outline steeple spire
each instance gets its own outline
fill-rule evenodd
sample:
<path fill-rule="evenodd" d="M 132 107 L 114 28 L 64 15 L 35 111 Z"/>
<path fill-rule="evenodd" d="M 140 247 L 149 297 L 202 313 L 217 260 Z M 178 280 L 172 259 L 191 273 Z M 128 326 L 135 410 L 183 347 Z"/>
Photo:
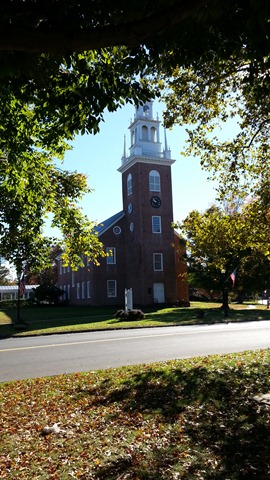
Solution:
<path fill-rule="evenodd" d="M 123 159 L 126 159 L 126 135 L 124 135 L 124 144 L 123 155 Z"/>
<path fill-rule="evenodd" d="M 124 140 L 124 150 L 122 158 L 122 164 L 118 171 L 122 172 L 138 161 L 148 162 L 152 164 L 155 162 L 160 164 L 164 161 L 167 166 L 168 161 L 172 163 L 175 162 L 171 160 L 171 152 L 167 144 L 166 132 L 164 128 L 165 142 L 164 149 L 162 149 L 162 145 L 160 141 L 160 128 L 161 122 L 153 116 L 153 101 L 151 100 L 139 105 L 136 109 L 135 116 L 129 127 L 130 133 L 130 147 L 128 153 L 126 151 L 126 136 Z"/>
<path fill-rule="evenodd" d="M 170 148 L 168 148 L 167 140 L 166 129 L 164 126 L 164 148 L 163 155 L 164 153 L 164 158 L 170 159 L 171 157 L 171 152 Z"/>
<path fill-rule="evenodd" d="M 165 151 L 167 151 L 168 150 L 167 143 L 166 129 L 164 126 L 164 137 Z"/>

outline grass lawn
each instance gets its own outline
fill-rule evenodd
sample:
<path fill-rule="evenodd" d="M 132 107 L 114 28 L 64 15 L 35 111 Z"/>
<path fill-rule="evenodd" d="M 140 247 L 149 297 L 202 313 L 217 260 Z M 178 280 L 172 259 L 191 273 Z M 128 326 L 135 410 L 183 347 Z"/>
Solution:
<path fill-rule="evenodd" d="M 269 406 L 257 403 L 253 397 L 270 391 L 270 349 L 238 354 L 197 358 L 99 371 L 4 383 L 0 384 L 1 426 L 0 479 L 41 480 L 67 480 L 71 479 L 96 480 L 264 480 L 270 479 L 270 427 Z M 51 426 L 56 422 L 60 422 L 61 433 L 41 436 L 44 426 Z"/>
<path fill-rule="evenodd" d="M 230 311 L 228 319 L 224 318 L 224 314 L 220 309 L 220 304 L 213 303 L 193 302 L 189 308 L 159 308 L 145 310 L 145 318 L 141 320 L 125 322 L 119 319 L 114 318 L 117 308 L 74 307 L 70 306 L 62 307 L 26 307 L 21 309 L 20 314 L 21 320 L 28 324 L 16 326 L 16 321 L 17 313 L 16 309 L 0 310 L 0 336 L 23 335 L 38 335 L 43 334 L 108 329 L 164 326 L 173 325 L 188 325 L 202 323 L 212 323 L 228 321 L 235 322 L 249 320 L 259 320 L 270 319 L 270 310 L 264 305 L 231 305 Z M 203 310 L 205 313 L 204 317 L 198 319 L 198 312 Z"/>

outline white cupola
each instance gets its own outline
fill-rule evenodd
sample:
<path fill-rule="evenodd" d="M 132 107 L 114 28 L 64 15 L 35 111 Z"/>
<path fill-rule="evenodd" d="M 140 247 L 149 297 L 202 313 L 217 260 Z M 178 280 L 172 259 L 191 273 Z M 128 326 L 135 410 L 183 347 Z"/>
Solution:
<path fill-rule="evenodd" d="M 126 139 L 124 142 L 124 153 L 122 157 L 122 166 L 117 170 L 121 171 L 127 167 L 130 163 L 134 163 L 135 158 L 141 161 L 148 161 L 152 162 L 155 161 L 159 162 L 171 160 L 171 152 L 167 145 L 166 132 L 165 135 L 165 149 L 162 149 L 162 145 L 160 141 L 160 125 L 161 123 L 157 114 L 156 120 L 153 116 L 153 101 L 151 100 L 140 105 L 136 108 L 134 118 L 131 120 L 129 128 L 130 132 L 130 141 L 129 156 L 126 155 Z"/>

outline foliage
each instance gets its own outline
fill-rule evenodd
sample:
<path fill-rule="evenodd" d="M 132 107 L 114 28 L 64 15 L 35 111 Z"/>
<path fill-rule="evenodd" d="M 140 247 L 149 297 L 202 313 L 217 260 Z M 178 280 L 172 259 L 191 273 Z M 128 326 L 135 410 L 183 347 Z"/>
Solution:
<path fill-rule="evenodd" d="M 75 204 L 87 190 L 84 175 L 59 171 L 54 163 L 57 158 L 63 158 L 69 142 L 78 133 L 97 133 L 105 110 L 114 111 L 127 102 L 139 103 L 154 96 L 164 87 L 164 98 L 167 103 L 167 125 L 178 122 L 195 126 L 189 134 L 191 152 L 201 156 L 203 167 L 221 171 L 223 183 L 222 194 L 248 169 L 253 177 L 255 192 L 268 201 L 268 163 L 264 161 L 268 154 L 267 136 L 269 95 L 269 3 L 262 0 L 247 2 L 243 0 L 209 0 L 141 2 L 117 0 L 113 2 L 87 1 L 49 1 L 44 3 L 30 1 L 7 0 L 0 10 L 0 107 L 1 125 L 0 148 L 1 164 L 0 221 L 4 227 L 0 240 L 3 255 L 15 264 L 19 275 L 26 261 L 39 271 L 48 263 L 48 251 L 55 242 L 42 236 L 43 217 L 49 212 L 63 235 L 64 261 L 75 268 L 81 263 L 81 254 L 85 254 L 96 263 L 102 252 L 101 245 L 93 234 L 92 225 Z M 216 120 L 223 122 L 233 115 L 240 118 L 239 135 L 231 142 L 222 143 L 206 135 L 213 132 Z"/>
<path fill-rule="evenodd" d="M 143 312 L 139 309 L 132 309 L 127 311 L 125 310 L 118 310 L 114 316 L 114 317 L 119 319 L 122 321 L 131 320 L 129 321 L 139 320 L 143 319 L 145 316 Z"/>
<path fill-rule="evenodd" d="M 268 478 L 270 465 L 269 452 L 269 406 L 257 403 L 253 397 L 269 391 L 269 350 L 230 355 L 212 356 L 130 367 L 5 383 L 0 386 L 2 417 L 2 445 L 0 457 L 1 478 L 43 478 L 66 479 L 70 478 L 87 479 L 138 479 L 158 480 L 185 479 L 246 480 Z M 46 436 L 40 435 L 45 426 L 51 426 L 59 421 L 60 433 Z"/>
<path fill-rule="evenodd" d="M 268 285 L 270 270 L 270 263 L 268 249 L 263 249 L 262 243 L 254 235 L 254 229 L 253 216 L 251 212 L 252 206 L 248 205 L 238 209 L 224 210 L 217 206 L 213 206 L 202 213 L 195 210 L 190 213 L 183 223 L 178 225 L 187 239 L 187 245 L 189 272 L 189 280 L 191 285 L 209 290 L 222 290 L 225 281 L 229 279 L 230 274 L 237 268 L 236 288 L 239 294 L 249 294 L 253 292 L 258 293 L 266 289 Z"/>
<path fill-rule="evenodd" d="M 28 145 L 29 153 L 16 154 L 16 146 L 14 151 L 5 149 L 8 158 L 2 159 L 0 177 L 1 183 L 0 198 L 1 202 L 0 219 L 2 226 L 0 237 L 1 254 L 15 266 L 19 277 L 27 262 L 28 270 L 39 271 L 51 265 L 51 249 L 56 247 L 59 242 L 64 251 L 64 262 L 69 262 L 73 269 L 82 263 L 81 254 L 89 255 L 92 261 L 97 262 L 98 257 L 103 254 L 102 246 L 93 230 L 95 225 L 84 216 L 79 208 L 78 203 L 84 193 L 89 191 L 85 176 L 76 172 L 68 172 L 57 168 L 48 154 L 30 150 L 33 148 Z M 43 232 L 44 222 L 49 213 L 53 216 L 52 226 L 58 227 L 64 236 L 62 241 L 51 238 L 44 237 Z"/>
<path fill-rule="evenodd" d="M 38 285 L 42 284 L 51 285 L 56 285 L 58 280 L 58 274 L 57 259 L 62 252 L 61 246 L 57 245 L 51 249 L 50 254 L 50 265 L 46 268 L 36 274 L 30 271 L 26 263 L 25 268 L 25 274 L 26 280 L 28 284 Z"/>
<path fill-rule="evenodd" d="M 0 88 L 1 100 L 0 104 L 1 126 L 0 151 L 0 181 L 1 185 L 0 198 L 1 202 L 0 219 L 2 226 L 0 238 L 1 254 L 15 266 L 19 276 L 26 262 L 30 270 L 35 272 L 43 270 L 50 264 L 49 255 L 50 249 L 57 244 L 56 240 L 44 237 L 43 232 L 44 220 L 49 214 L 53 226 L 58 227 L 63 236 L 62 244 L 64 265 L 69 263 L 74 270 L 82 264 L 82 255 L 86 255 L 91 262 L 98 263 L 98 258 L 104 255 L 103 249 L 93 229 L 95 225 L 83 214 L 78 206 L 80 200 L 85 193 L 90 192 L 85 175 L 58 169 L 57 164 L 62 160 L 66 150 L 70 148 L 67 142 L 73 139 L 76 133 L 97 132 L 105 109 L 113 111 L 128 101 L 148 98 L 148 92 L 138 81 L 137 76 L 143 63 L 134 63 L 125 48 L 111 48 L 111 49 L 50 57 L 43 52 L 26 57 L 15 51 L 0 54 L 5 67 L 1 72 Z M 13 1 L 4 12 L 2 19 L 6 29 L 11 23 L 14 28 L 18 27 L 16 17 L 21 7 L 16 11 Z M 27 13 L 28 4 L 25 2 L 20 16 L 22 21 L 24 14 L 31 26 L 31 14 L 35 16 L 32 1 L 30 17 Z M 43 26 L 47 23 L 42 19 Z"/>
<path fill-rule="evenodd" d="M 161 65 L 159 78 L 167 108 L 165 116 L 167 126 L 175 124 L 186 125 L 187 139 L 186 155 L 199 157 L 203 168 L 207 170 L 212 177 L 220 180 L 219 191 L 221 198 L 233 192 L 237 195 L 251 193 L 255 196 L 267 192 L 269 173 L 269 164 L 266 160 L 269 156 L 269 99 L 270 87 L 269 66 L 270 62 L 269 53 L 270 42 L 269 29 L 270 6 L 264 2 L 227 1 L 229 2 L 209 2 L 204 13 L 204 26 L 196 25 L 194 39 L 187 47 L 184 37 L 189 38 L 184 29 L 178 48 L 183 49 L 182 54 L 175 51 L 164 53 L 165 61 L 171 68 L 171 75 L 163 71 Z M 222 131 L 229 124 L 233 131 L 227 138 Z M 190 52 L 194 47 L 194 55 Z"/>
<path fill-rule="evenodd" d="M 54 285 L 43 284 L 33 289 L 34 295 L 34 299 L 37 303 L 48 302 L 49 304 L 53 304 L 57 303 L 59 299 L 64 293 L 64 291 Z"/>
<path fill-rule="evenodd" d="M 10 284 L 10 282 L 9 278 L 8 278 L 10 274 L 9 270 L 5 265 L 1 265 L 1 262 L 0 264 L 0 285 L 6 285 Z"/>

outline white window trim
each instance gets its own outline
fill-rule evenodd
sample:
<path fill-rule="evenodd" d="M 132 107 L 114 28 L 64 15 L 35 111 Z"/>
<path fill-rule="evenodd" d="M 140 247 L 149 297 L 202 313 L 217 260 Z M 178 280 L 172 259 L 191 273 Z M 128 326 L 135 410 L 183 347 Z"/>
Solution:
<path fill-rule="evenodd" d="M 128 196 L 132 194 L 132 175 L 130 172 L 127 177 L 127 194 Z"/>
<path fill-rule="evenodd" d="M 80 283 L 77 283 L 77 299 L 80 299 Z"/>
<path fill-rule="evenodd" d="M 108 256 L 106 258 L 106 262 L 109 266 L 110 265 L 116 264 L 116 248 L 114 247 L 106 247 L 106 253 Z"/>
<path fill-rule="evenodd" d="M 85 299 L 85 282 L 82 282 L 81 287 L 81 298 L 84 299 Z"/>
<path fill-rule="evenodd" d="M 154 253 L 153 256 L 153 265 L 154 271 L 163 271 L 163 253 Z M 155 268 L 157 267 L 157 263 L 160 264 L 161 268 Z"/>
<path fill-rule="evenodd" d="M 155 170 L 151 170 L 149 173 L 149 190 L 152 192 L 159 192 L 161 191 L 160 180 L 160 176 L 159 172 Z M 154 179 L 151 183 L 151 177 L 155 178 Z M 158 180 L 158 181 L 156 180 L 157 178 Z"/>
<path fill-rule="evenodd" d="M 117 284 L 116 280 L 107 280 L 107 298 L 116 298 L 117 296 Z M 110 294 L 110 290 L 111 291 L 113 290 L 112 294 Z"/>
<path fill-rule="evenodd" d="M 91 298 L 91 285 L 90 281 L 87 281 L 87 298 Z"/>
<path fill-rule="evenodd" d="M 161 216 L 152 216 L 152 233 L 156 234 L 160 234 L 162 233 L 161 222 Z M 155 219 L 160 219 L 158 220 L 159 224 L 159 231 L 155 231 L 154 226 L 156 226 L 154 218 Z"/>

